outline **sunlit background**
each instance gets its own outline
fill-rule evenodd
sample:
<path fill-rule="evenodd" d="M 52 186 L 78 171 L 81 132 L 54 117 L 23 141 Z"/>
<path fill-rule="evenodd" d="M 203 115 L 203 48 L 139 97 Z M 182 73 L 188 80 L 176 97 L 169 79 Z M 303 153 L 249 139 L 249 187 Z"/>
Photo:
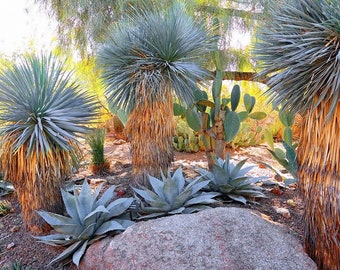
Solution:
<path fill-rule="evenodd" d="M 56 22 L 38 9 L 40 7 L 31 0 L 0 0 L 0 54 L 11 55 L 14 53 L 22 53 L 28 50 L 35 50 L 39 51 L 48 49 L 52 46 L 55 36 Z"/>

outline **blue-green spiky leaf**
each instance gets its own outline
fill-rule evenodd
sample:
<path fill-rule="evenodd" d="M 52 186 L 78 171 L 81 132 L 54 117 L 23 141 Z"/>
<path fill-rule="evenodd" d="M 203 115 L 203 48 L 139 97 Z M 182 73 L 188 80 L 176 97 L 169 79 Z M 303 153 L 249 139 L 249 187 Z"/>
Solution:
<path fill-rule="evenodd" d="M 104 223 L 95 231 L 95 235 L 101 235 L 106 233 L 110 231 L 123 231 L 125 228 L 118 222 L 114 220 L 110 220 Z"/>
<path fill-rule="evenodd" d="M 80 133 L 85 134 L 88 130 L 85 125 L 91 122 L 96 116 L 96 112 L 98 108 L 95 97 L 91 96 L 80 90 L 78 85 L 73 81 L 71 72 L 65 71 L 65 62 L 59 60 L 50 54 L 40 56 L 34 55 L 24 56 L 11 68 L 4 69 L 0 74 L 0 121 L 2 126 L 1 131 L 2 136 L 11 134 L 11 140 L 15 142 L 12 147 L 14 151 L 27 144 L 26 154 L 28 155 L 34 152 L 45 155 L 50 151 L 55 151 L 61 149 L 68 151 L 74 151 L 72 144 L 77 142 L 76 134 Z"/>
<path fill-rule="evenodd" d="M 121 198 L 117 199 L 108 205 L 107 208 L 110 213 L 110 217 L 116 216 L 120 216 L 123 213 L 129 208 L 133 201 L 133 198 Z"/>
<path fill-rule="evenodd" d="M 175 200 L 175 198 L 179 195 L 177 183 L 174 180 L 170 179 L 166 179 L 164 183 L 163 192 L 165 199 L 165 200 L 168 204 L 172 205 Z"/>
<path fill-rule="evenodd" d="M 178 189 L 178 195 L 181 192 L 184 187 L 185 183 L 185 179 L 183 175 L 182 169 L 180 166 L 174 173 L 172 177 L 172 179 L 176 182 Z"/>
<path fill-rule="evenodd" d="M 165 200 L 165 197 L 163 193 L 164 183 L 165 182 L 161 181 L 158 179 L 150 175 L 149 176 L 148 175 L 149 181 L 153 189 L 157 195 L 161 198 Z"/>
<path fill-rule="evenodd" d="M 80 260 L 84 254 L 88 244 L 88 240 L 86 240 L 82 245 L 81 247 L 76 250 L 73 254 L 72 259 L 73 262 L 78 268 Z"/>
<path fill-rule="evenodd" d="M 106 94 L 109 102 L 129 112 L 135 107 L 136 101 L 140 99 L 138 88 L 143 87 L 142 91 L 149 94 L 144 102 L 153 102 L 154 97 L 160 96 L 163 100 L 172 90 L 179 100 L 187 104 L 192 104 L 194 100 L 193 90 L 198 89 L 197 82 L 202 82 L 211 76 L 201 65 L 204 60 L 201 56 L 212 49 L 212 43 L 214 39 L 204 24 L 186 14 L 184 6 L 179 4 L 165 10 L 161 6 L 154 9 L 139 10 L 133 14 L 127 14 L 126 19 L 119 22 L 111 29 L 106 41 L 98 53 L 98 62 L 103 71 L 102 77 L 106 87 Z"/>

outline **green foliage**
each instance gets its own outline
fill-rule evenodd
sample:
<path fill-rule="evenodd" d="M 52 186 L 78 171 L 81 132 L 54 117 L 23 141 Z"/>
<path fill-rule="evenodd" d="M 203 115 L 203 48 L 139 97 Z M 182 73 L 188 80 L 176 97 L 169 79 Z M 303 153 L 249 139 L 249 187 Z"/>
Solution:
<path fill-rule="evenodd" d="M 220 107 L 220 111 L 223 115 L 222 119 L 223 121 L 223 136 L 225 142 L 231 142 L 240 131 L 241 123 L 245 121 L 249 118 L 253 120 L 263 120 L 268 115 L 264 112 L 253 112 L 254 107 L 256 102 L 256 98 L 246 93 L 243 97 L 243 100 L 245 111 L 235 112 L 239 108 L 239 104 L 241 99 L 241 93 L 239 85 L 235 85 L 231 92 L 230 98 L 226 99 L 225 98 L 221 99 L 220 94 L 215 91 L 216 87 L 213 86 L 213 93 L 214 101 L 210 101 L 206 92 L 200 90 L 195 92 L 196 99 L 195 104 L 197 110 L 190 108 L 188 108 L 185 114 L 187 123 L 193 130 L 198 131 L 202 130 L 202 126 L 206 126 L 209 130 L 209 135 L 213 135 L 211 137 L 215 138 L 217 135 L 212 126 L 216 121 L 216 115 L 217 111 L 216 108 Z M 199 112 L 203 113 L 207 113 L 210 115 L 206 119 L 210 123 L 203 123 L 203 117 L 197 113 Z M 176 112 L 183 112 L 183 109 L 177 109 Z M 175 103 L 175 106 L 179 108 L 180 105 Z M 207 107 L 211 108 L 209 113 Z M 220 100 L 216 100 L 219 96 Z"/>
<path fill-rule="evenodd" d="M 171 177 L 170 171 L 168 171 L 167 176 L 162 175 L 162 179 L 158 179 L 149 175 L 149 181 L 152 187 L 153 191 L 143 187 L 141 189 L 133 188 L 136 195 L 143 199 L 141 203 L 141 215 L 140 219 L 146 219 L 169 215 L 185 213 L 191 213 L 209 208 L 208 204 L 216 202 L 213 198 L 220 194 L 215 192 L 203 193 L 199 191 L 208 185 L 209 180 L 202 181 L 200 176 L 185 186 L 186 180 L 183 175 L 181 167 L 179 167 Z"/>
<path fill-rule="evenodd" d="M 239 147 L 243 147 L 254 146 L 259 145 L 265 141 L 265 132 L 264 127 L 260 126 L 259 121 L 255 121 L 255 122 L 251 119 L 250 118 L 240 123 L 241 124 L 240 129 L 238 133 L 233 139 L 230 143 L 227 144 L 228 147 L 236 148 Z"/>
<path fill-rule="evenodd" d="M 234 164 L 230 162 L 230 157 L 229 152 L 224 160 L 216 156 L 215 163 L 213 167 L 211 172 L 204 169 L 200 168 L 198 170 L 202 176 L 206 179 L 210 180 L 209 184 L 209 188 L 213 191 L 219 192 L 225 195 L 232 200 L 240 202 L 246 204 L 249 198 L 265 197 L 262 191 L 263 189 L 255 184 L 263 180 L 265 177 L 256 177 L 256 178 L 248 176 L 247 174 L 254 166 L 243 167 L 247 160 L 245 159 L 234 165 Z"/>
<path fill-rule="evenodd" d="M 0 200 L 0 217 L 5 215 L 10 212 L 10 211 L 12 207 L 11 203 L 6 200 Z"/>
<path fill-rule="evenodd" d="M 88 134 L 86 139 L 91 149 L 92 159 L 92 163 L 97 166 L 102 165 L 106 162 L 106 160 L 104 156 L 104 144 L 105 142 L 106 130 L 103 128 L 99 129 L 95 129 L 90 133 Z"/>
<path fill-rule="evenodd" d="M 122 198 L 111 201 L 117 195 L 114 192 L 115 186 L 112 186 L 103 193 L 99 199 L 98 196 L 102 189 L 102 185 L 93 192 L 85 179 L 79 194 L 75 188 L 72 193 L 61 190 L 64 203 L 69 216 L 64 216 L 49 212 L 43 211 L 38 211 L 38 213 L 58 234 L 34 237 L 44 243 L 54 246 L 69 246 L 62 253 L 51 261 L 50 264 L 65 260 L 70 260 L 71 255 L 73 263 L 78 266 L 81 258 L 85 252 L 87 247 L 99 239 L 104 237 L 109 233 L 123 231 L 134 222 L 126 219 L 124 215 L 133 201 L 133 198 Z"/>
<path fill-rule="evenodd" d="M 86 133 L 88 130 L 85 125 L 89 123 L 96 115 L 97 105 L 94 98 L 79 90 L 78 85 L 71 80 L 72 73 L 64 70 L 64 63 L 51 55 L 45 56 L 33 56 L 25 56 L 12 68 L 3 69 L 0 75 L 0 109 L 1 135 L 10 135 L 12 140 L 15 141 L 14 150 L 19 149 L 23 144 L 28 144 L 28 154 L 35 152 L 45 154 L 56 149 L 72 150 L 72 143 L 77 143 L 76 134 Z"/>
<path fill-rule="evenodd" d="M 176 135 L 172 138 L 172 142 L 173 146 L 176 150 L 177 151 L 184 151 L 189 153 L 194 152 L 198 152 L 200 149 L 200 139 L 198 134 L 189 127 L 187 123 L 183 120 L 179 118 L 177 122 L 176 120 Z"/>
<path fill-rule="evenodd" d="M 24 269 L 20 261 L 15 261 L 14 263 L 13 261 L 9 267 L 1 267 L 0 270 L 20 270 Z M 29 268 L 25 268 L 25 270 L 29 270 Z"/>
<path fill-rule="evenodd" d="M 268 150 L 271 154 L 273 158 L 291 174 L 292 178 L 285 178 L 278 170 L 274 168 L 270 165 L 266 163 L 262 164 L 272 170 L 283 179 L 285 184 L 288 185 L 297 182 L 297 172 L 298 166 L 297 162 L 296 153 L 297 143 L 293 143 L 292 128 L 294 121 L 295 117 L 295 113 L 291 112 L 292 111 L 287 111 L 281 108 L 279 111 L 279 118 L 281 122 L 284 126 L 283 141 L 282 140 L 283 149 L 274 147 L 274 142 L 272 133 L 268 130 L 264 131 L 269 148 Z"/>

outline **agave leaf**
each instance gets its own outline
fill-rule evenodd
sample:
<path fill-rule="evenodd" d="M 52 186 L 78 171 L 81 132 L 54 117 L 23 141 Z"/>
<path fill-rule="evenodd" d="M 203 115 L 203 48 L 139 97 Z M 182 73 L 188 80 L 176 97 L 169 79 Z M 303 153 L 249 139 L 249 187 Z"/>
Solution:
<path fill-rule="evenodd" d="M 247 166 L 247 167 L 241 169 L 237 175 L 234 177 L 243 176 L 250 171 L 256 166 L 252 165 L 251 166 Z"/>
<path fill-rule="evenodd" d="M 142 197 L 146 202 L 150 202 L 155 201 L 158 196 L 153 192 L 147 189 L 142 190 L 140 189 L 132 188 L 134 191 L 136 193 Z"/>
<path fill-rule="evenodd" d="M 71 218 L 67 217 L 57 214 L 45 211 L 41 210 L 43 211 L 37 211 L 37 212 L 47 223 L 53 227 L 57 225 L 63 225 L 67 224 L 72 225 L 80 225 Z"/>
<path fill-rule="evenodd" d="M 81 247 L 76 250 L 73 254 L 72 259 L 73 262 L 78 268 L 80 260 L 84 254 L 86 250 L 88 242 L 88 240 L 86 240 L 82 245 Z"/>
<path fill-rule="evenodd" d="M 76 237 L 81 233 L 83 229 L 82 225 L 75 224 L 77 225 L 71 224 L 64 224 L 60 225 L 54 225 L 53 228 L 54 228 L 56 232 L 61 233 L 67 235 L 71 235 Z"/>
<path fill-rule="evenodd" d="M 236 164 L 236 165 L 230 173 L 230 178 L 232 179 L 236 177 L 239 173 L 244 164 L 246 163 L 247 159 L 245 159 L 241 161 Z"/>
<path fill-rule="evenodd" d="M 129 208 L 132 203 L 134 199 L 132 198 L 121 198 L 117 199 L 108 205 L 107 208 L 110 213 L 109 215 L 110 217 L 117 216 L 121 215 L 123 213 Z"/>
<path fill-rule="evenodd" d="M 236 194 L 240 194 L 250 197 L 261 197 L 265 198 L 266 196 L 260 191 L 259 191 L 252 189 L 243 189 L 241 190 L 234 190 L 233 194 L 234 193 Z"/>
<path fill-rule="evenodd" d="M 218 167 L 222 167 L 222 168 L 227 174 L 228 176 L 229 174 L 230 158 L 230 154 L 228 153 L 227 152 L 226 157 L 224 161 L 220 158 L 218 158 L 218 163 L 216 163 L 220 166 Z"/>
<path fill-rule="evenodd" d="M 205 187 L 209 184 L 210 180 L 204 180 L 206 181 L 202 181 L 197 183 L 193 185 L 192 186 L 192 190 L 191 194 L 193 195 L 197 193 L 200 190 Z"/>
<path fill-rule="evenodd" d="M 190 189 L 191 190 L 192 190 L 192 186 L 199 182 L 200 181 L 200 177 L 198 177 L 192 181 L 190 181 L 188 185 L 184 188 L 184 191 L 186 191 Z"/>
<path fill-rule="evenodd" d="M 199 196 L 193 198 L 187 201 L 184 205 L 185 206 L 191 206 L 197 204 L 207 204 L 214 203 L 217 201 L 211 198 L 218 196 L 216 195 L 218 194 L 212 194 L 206 193 L 208 194 L 203 194 Z"/>
<path fill-rule="evenodd" d="M 202 168 L 198 168 L 197 170 L 201 175 L 204 179 L 206 179 L 210 180 L 214 179 L 214 177 L 213 173 L 209 171 Z"/>
<path fill-rule="evenodd" d="M 241 202 L 241 203 L 245 204 L 247 203 L 247 199 L 244 197 L 240 195 L 232 194 L 227 194 L 227 196 L 231 199 L 235 201 Z"/>
<path fill-rule="evenodd" d="M 92 190 L 90 186 L 86 180 L 85 180 L 80 191 L 79 195 L 78 196 L 75 192 L 76 204 L 79 216 L 81 220 L 84 220 L 86 216 L 90 213 L 91 213 L 93 205 L 94 200 L 92 200 Z"/>
<path fill-rule="evenodd" d="M 71 244 L 79 240 L 72 238 L 70 238 L 64 234 L 51 234 L 53 235 L 41 236 L 33 236 L 33 238 L 37 239 L 41 242 L 52 246 L 66 246 Z"/>
<path fill-rule="evenodd" d="M 227 194 L 233 191 L 234 189 L 235 188 L 227 184 L 226 184 L 224 185 L 217 186 L 217 190 L 224 194 Z"/>
<path fill-rule="evenodd" d="M 170 178 L 169 178 L 165 180 L 163 189 L 163 193 L 165 197 L 166 202 L 170 204 L 171 205 L 173 205 L 174 202 L 179 193 L 178 191 L 178 187 L 176 182 Z"/>
<path fill-rule="evenodd" d="M 211 180 L 217 185 L 221 185 L 225 184 L 229 182 L 229 175 L 219 166 L 215 164 L 214 163 L 212 170 L 214 175 L 214 179 Z"/>
<path fill-rule="evenodd" d="M 184 204 L 192 195 L 192 188 L 188 188 L 190 189 L 187 189 L 183 192 L 181 193 L 177 196 L 173 205 L 173 208 L 177 209 L 178 208 L 179 208 L 184 205 Z"/>
<path fill-rule="evenodd" d="M 193 205 L 195 206 L 188 207 L 187 206 L 183 212 L 183 214 L 190 214 L 192 213 L 201 211 L 207 209 L 211 208 L 210 206 L 206 205 Z"/>
<path fill-rule="evenodd" d="M 230 185 L 234 187 L 238 187 L 241 183 L 246 183 L 245 180 L 246 182 L 249 177 L 245 176 L 244 177 L 234 178 L 236 179 L 231 179 L 229 182 Z"/>
<path fill-rule="evenodd" d="M 49 263 L 49 265 L 59 262 L 67 258 L 73 254 L 77 249 L 83 245 L 84 241 L 79 241 L 74 243 L 66 249 L 60 254 Z"/>
<path fill-rule="evenodd" d="M 181 192 L 185 184 L 185 179 L 183 175 L 182 169 L 180 166 L 175 172 L 173 175 L 173 180 L 177 183 L 178 191 L 178 195 Z"/>
<path fill-rule="evenodd" d="M 101 214 L 107 214 L 110 212 L 102 205 L 100 205 L 93 211 L 86 216 L 83 223 L 85 227 L 93 223 L 97 223 L 99 218 L 100 218 Z"/>
<path fill-rule="evenodd" d="M 83 228 L 82 232 L 76 237 L 79 239 L 85 240 L 90 238 L 94 235 L 97 223 L 93 223 L 89 225 L 85 228 L 83 226 L 82 230 Z"/>
<path fill-rule="evenodd" d="M 172 215 L 179 214 L 183 213 L 183 212 L 185 209 L 185 207 L 182 207 L 175 209 L 167 213 L 167 214 Z"/>
<path fill-rule="evenodd" d="M 95 204 L 95 207 L 99 207 L 97 206 L 102 205 L 106 206 L 108 203 L 116 194 L 114 191 L 116 187 L 117 186 L 113 185 L 105 191 L 97 201 Z"/>
<path fill-rule="evenodd" d="M 164 182 L 150 175 L 149 176 L 148 175 L 149 181 L 153 189 L 158 196 L 164 200 L 165 200 L 165 197 L 163 193 Z"/>
<path fill-rule="evenodd" d="M 163 212 L 155 212 L 157 213 L 153 213 L 148 215 L 144 215 L 139 217 L 138 220 L 151 219 L 158 217 L 164 216 L 167 214 Z"/>
<path fill-rule="evenodd" d="M 169 211 L 174 208 L 173 205 L 170 204 L 165 201 L 161 200 L 157 200 L 159 201 L 154 201 L 149 203 L 149 204 L 152 208 L 159 209 L 156 211 L 165 211 L 165 212 Z"/>
<path fill-rule="evenodd" d="M 124 229 L 125 229 L 131 226 L 131 225 L 135 224 L 135 222 L 130 220 L 122 219 L 115 219 L 115 221 L 119 222 L 122 226 Z"/>
<path fill-rule="evenodd" d="M 106 237 L 108 235 L 103 234 L 105 235 L 101 235 L 95 236 L 90 240 L 89 239 L 88 246 L 93 244 L 95 242 L 101 239 Z"/>
<path fill-rule="evenodd" d="M 80 225 L 81 223 L 81 221 L 77 210 L 75 196 L 70 193 L 61 189 L 62 198 L 64 202 L 66 210 L 69 215 L 74 221 L 75 222 Z M 74 192 L 76 192 L 75 190 Z"/>
<path fill-rule="evenodd" d="M 118 222 L 114 220 L 110 220 L 104 223 L 98 228 L 94 234 L 97 235 L 101 235 L 107 233 L 105 232 L 114 231 L 122 231 L 126 229 Z"/>

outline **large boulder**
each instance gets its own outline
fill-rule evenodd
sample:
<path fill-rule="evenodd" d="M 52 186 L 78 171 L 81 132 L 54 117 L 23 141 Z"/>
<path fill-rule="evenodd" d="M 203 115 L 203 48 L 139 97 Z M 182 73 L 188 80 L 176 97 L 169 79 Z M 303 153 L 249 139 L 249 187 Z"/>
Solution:
<path fill-rule="evenodd" d="M 288 270 L 317 269 L 315 264 L 306 254 L 296 238 L 288 233 L 287 229 L 277 224 L 268 221 L 260 217 L 257 212 L 239 208 L 215 208 L 188 215 L 178 215 L 138 223 L 130 227 L 123 233 L 114 237 L 108 237 L 90 246 L 81 262 L 80 269 L 106 270 L 110 269 L 131 270 L 137 269 L 154 270 L 187 270 L 191 269 L 200 270 L 248 270 L 266 270 L 273 269 Z"/>

